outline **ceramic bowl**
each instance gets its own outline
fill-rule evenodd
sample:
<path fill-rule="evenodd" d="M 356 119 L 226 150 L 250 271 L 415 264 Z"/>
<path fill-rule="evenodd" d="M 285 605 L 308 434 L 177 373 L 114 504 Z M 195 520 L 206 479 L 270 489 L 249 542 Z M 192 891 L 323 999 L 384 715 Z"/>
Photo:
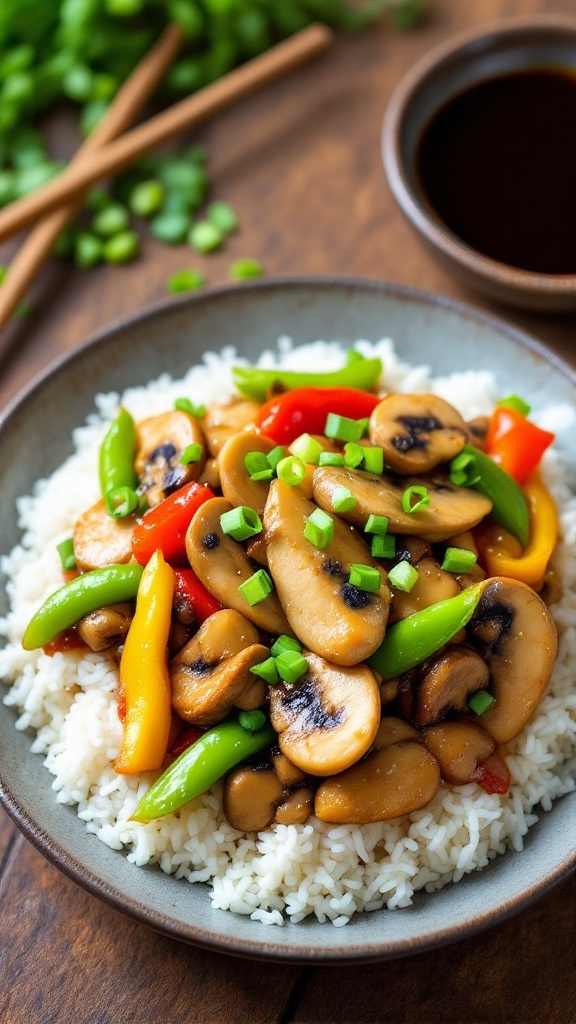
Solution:
<path fill-rule="evenodd" d="M 290 334 L 296 344 L 319 338 L 340 339 L 344 345 L 359 337 L 375 341 L 387 335 L 395 339 L 402 358 L 413 363 L 431 363 L 438 374 L 466 368 L 494 370 L 501 390 L 508 394 L 511 385 L 537 406 L 551 399 L 572 404 L 576 401 L 576 376 L 535 342 L 503 323 L 450 301 L 397 287 L 349 281 L 313 280 L 242 285 L 182 299 L 109 329 L 51 368 L 7 411 L 0 426 L 0 492 L 2 496 L 2 552 L 7 552 L 19 539 L 14 503 L 18 495 L 30 493 L 36 479 L 52 472 L 71 451 L 70 431 L 94 411 L 93 393 L 144 383 L 165 371 L 179 376 L 207 350 L 232 345 L 249 358 L 274 345 L 279 334 Z M 343 929 L 309 919 L 298 925 L 273 927 L 211 908 L 207 887 L 166 876 L 157 866 L 137 870 L 125 857 L 88 834 L 72 808 L 57 804 L 51 786 L 52 778 L 30 749 L 31 737 L 15 730 L 15 713 L 0 703 L 0 798 L 28 839 L 55 865 L 97 897 L 140 922 L 168 936 L 214 950 L 247 957 L 305 962 L 367 961 L 413 953 L 472 934 L 524 908 L 566 876 L 576 865 L 576 794 L 561 799 L 528 834 L 524 851 L 498 857 L 488 868 L 434 894 L 418 894 L 410 909 L 359 914 Z M 576 454 L 566 444 L 565 455 L 575 466 Z M 0 593 L 0 615 L 6 610 L 6 594 Z"/>
<path fill-rule="evenodd" d="M 454 235 L 436 215 L 427 202 L 415 171 L 416 155 L 422 134 L 438 110 L 463 91 L 496 76 L 532 68 L 576 68 L 576 18 L 537 15 L 501 22 L 460 35 L 430 52 L 406 74 L 395 89 L 385 116 L 382 139 L 383 159 L 390 188 L 405 215 L 423 242 L 438 260 L 465 283 L 504 303 L 521 308 L 554 312 L 576 310 L 576 275 L 557 275 L 534 273 L 515 268 L 481 254 Z"/>

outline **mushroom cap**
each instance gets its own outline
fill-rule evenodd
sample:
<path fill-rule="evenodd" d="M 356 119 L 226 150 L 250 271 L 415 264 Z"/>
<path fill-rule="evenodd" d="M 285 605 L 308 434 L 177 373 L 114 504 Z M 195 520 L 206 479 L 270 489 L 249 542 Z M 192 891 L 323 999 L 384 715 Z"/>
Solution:
<path fill-rule="evenodd" d="M 137 424 L 137 449 L 135 461 L 135 468 L 140 480 L 140 491 L 144 493 L 150 506 L 156 505 L 167 496 L 187 483 L 200 478 L 204 467 L 205 438 L 195 417 L 182 410 L 172 411 L 147 418 Z M 191 444 L 200 444 L 202 454 L 200 460 L 183 465 L 179 460 L 184 450 Z"/>
<path fill-rule="evenodd" d="M 370 437 L 372 444 L 383 448 L 385 463 L 397 472 L 405 474 L 428 472 L 441 463 L 449 461 L 459 453 L 468 439 L 467 425 L 456 409 L 446 401 L 433 394 L 411 394 L 393 393 L 384 397 L 372 412 L 370 419 Z"/>
<path fill-rule="evenodd" d="M 103 567 L 112 564 L 126 564 L 132 559 L 132 538 L 135 527 L 135 521 L 131 515 L 121 519 L 114 518 L 108 514 L 104 500 L 101 499 L 78 518 L 73 531 L 73 543 L 76 562 L 79 568 L 85 571 Z"/>
<path fill-rule="evenodd" d="M 259 516 L 263 515 L 269 488 L 269 481 L 252 481 L 244 463 L 245 456 L 253 451 L 268 455 L 276 445 L 268 438 L 252 431 L 243 431 L 230 436 L 223 445 L 218 457 L 220 483 L 223 495 L 232 505 L 252 508 Z"/>
<path fill-rule="evenodd" d="M 474 780 L 474 774 L 480 764 L 493 753 L 495 746 L 494 740 L 481 726 L 471 722 L 456 720 L 431 726 L 425 729 L 422 734 L 426 747 L 439 763 L 442 778 L 453 785 L 464 785 Z"/>
<path fill-rule="evenodd" d="M 463 711 L 467 710 L 467 697 L 476 691 L 489 687 L 490 677 L 488 666 L 479 654 L 471 648 L 454 643 L 428 660 L 418 686 L 415 700 L 414 719 L 418 726 L 432 725 L 443 717 L 452 709 Z"/>

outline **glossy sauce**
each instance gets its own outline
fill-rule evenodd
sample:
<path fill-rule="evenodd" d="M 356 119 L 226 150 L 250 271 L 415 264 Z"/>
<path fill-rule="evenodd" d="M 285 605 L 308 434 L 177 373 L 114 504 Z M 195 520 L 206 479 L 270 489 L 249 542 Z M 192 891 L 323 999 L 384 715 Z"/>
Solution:
<path fill-rule="evenodd" d="M 417 154 L 416 168 L 420 186 L 427 203 L 453 234 L 481 253 L 517 268 L 549 274 L 576 274 L 576 72 L 551 69 L 533 69 L 493 78 L 460 94 L 439 110 L 425 130 Z"/>

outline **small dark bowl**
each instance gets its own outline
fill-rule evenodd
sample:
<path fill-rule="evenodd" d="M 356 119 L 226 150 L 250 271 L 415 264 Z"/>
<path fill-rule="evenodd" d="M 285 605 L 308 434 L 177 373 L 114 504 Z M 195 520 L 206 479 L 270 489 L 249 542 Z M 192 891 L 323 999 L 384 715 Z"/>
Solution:
<path fill-rule="evenodd" d="M 416 156 L 423 132 L 439 109 L 466 89 L 499 75 L 536 68 L 576 68 L 576 19 L 554 16 L 539 15 L 502 22 L 467 33 L 435 49 L 411 69 L 398 85 L 392 97 L 385 117 L 382 140 L 384 165 L 390 187 L 402 210 L 425 244 L 442 264 L 467 284 L 504 303 L 521 308 L 553 312 L 576 310 L 576 275 L 534 273 L 516 268 L 481 254 L 453 234 L 436 215 L 425 198 L 415 170 Z"/>

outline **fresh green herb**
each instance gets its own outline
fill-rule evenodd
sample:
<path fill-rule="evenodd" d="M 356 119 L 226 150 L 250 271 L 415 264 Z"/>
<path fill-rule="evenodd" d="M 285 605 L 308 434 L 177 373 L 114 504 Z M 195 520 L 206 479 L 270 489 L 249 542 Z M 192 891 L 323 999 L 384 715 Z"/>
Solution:
<path fill-rule="evenodd" d="M 278 445 L 269 452 L 266 457 L 268 463 L 273 470 L 276 471 L 278 464 L 285 456 L 285 451 L 283 446 Z"/>
<path fill-rule="evenodd" d="M 89 269 L 95 266 L 102 261 L 103 255 L 103 244 L 100 238 L 90 232 L 82 231 L 77 234 L 74 246 L 74 261 L 77 267 L 81 269 Z"/>
<path fill-rule="evenodd" d="M 249 711 L 240 711 L 238 719 L 239 723 L 242 728 L 251 735 L 259 731 L 263 727 L 266 722 L 266 716 L 261 710 L 256 709 Z"/>

